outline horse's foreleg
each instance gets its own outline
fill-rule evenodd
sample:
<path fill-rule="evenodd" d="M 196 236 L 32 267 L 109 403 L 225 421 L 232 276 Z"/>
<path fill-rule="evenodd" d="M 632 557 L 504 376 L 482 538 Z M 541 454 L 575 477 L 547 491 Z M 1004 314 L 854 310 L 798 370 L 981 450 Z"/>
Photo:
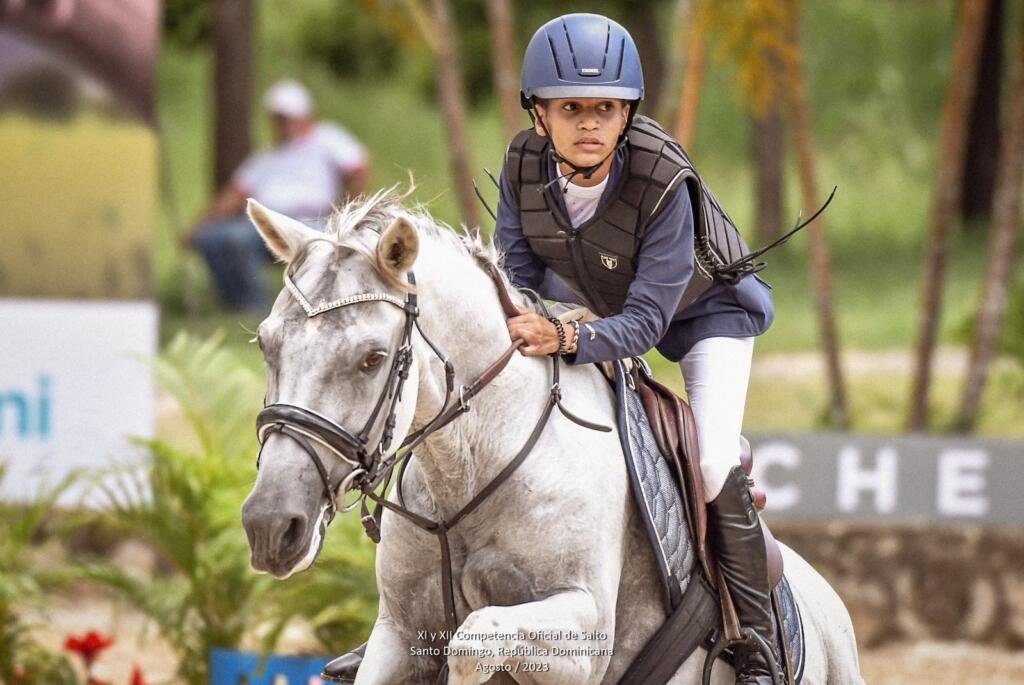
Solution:
<path fill-rule="evenodd" d="M 449 645 L 449 685 L 481 684 L 502 671 L 518 683 L 557 684 L 575 685 L 599 681 L 609 662 L 614 635 L 600 633 L 599 613 L 592 594 L 581 590 L 573 590 L 553 595 L 543 600 L 512 606 L 490 606 L 475 611 L 466 618 Z"/>
<path fill-rule="evenodd" d="M 364 658 L 360 665 L 355 683 L 359 685 L 380 685 L 415 682 L 418 677 L 417 664 L 410 655 L 409 641 L 402 638 L 398 630 L 389 619 L 378 617 L 368 641 Z"/>

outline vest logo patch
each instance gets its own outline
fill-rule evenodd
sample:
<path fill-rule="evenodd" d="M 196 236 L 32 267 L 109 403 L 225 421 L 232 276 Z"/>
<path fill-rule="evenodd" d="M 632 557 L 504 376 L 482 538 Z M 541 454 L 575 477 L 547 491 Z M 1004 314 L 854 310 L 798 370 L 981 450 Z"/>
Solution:
<path fill-rule="evenodd" d="M 601 262 L 604 267 L 609 270 L 616 270 L 618 263 L 618 258 L 619 257 L 602 253 L 600 255 Z"/>

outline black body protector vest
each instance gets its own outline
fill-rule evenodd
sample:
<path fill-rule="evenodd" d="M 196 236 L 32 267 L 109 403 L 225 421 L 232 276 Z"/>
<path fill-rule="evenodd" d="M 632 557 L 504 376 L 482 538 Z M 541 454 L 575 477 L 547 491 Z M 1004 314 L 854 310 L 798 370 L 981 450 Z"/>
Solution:
<path fill-rule="evenodd" d="M 519 201 L 522 232 L 536 255 L 565 281 L 583 303 L 602 318 L 621 312 L 635 274 L 640 245 L 648 226 L 681 188 L 689 193 L 694 217 L 694 272 L 676 308 L 677 313 L 697 299 L 714 283 L 716 268 L 728 264 L 750 253 L 738 229 L 700 178 L 683 147 L 653 120 L 637 115 L 628 132 L 624 166 L 610 200 L 588 220 L 575 229 L 559 207 L 554 194 L 561 191 L 557 184 L 546 189 L 551 139 L 539 135 L 531 128 L 515 136 L 506 154 L 504 170 Z"/>

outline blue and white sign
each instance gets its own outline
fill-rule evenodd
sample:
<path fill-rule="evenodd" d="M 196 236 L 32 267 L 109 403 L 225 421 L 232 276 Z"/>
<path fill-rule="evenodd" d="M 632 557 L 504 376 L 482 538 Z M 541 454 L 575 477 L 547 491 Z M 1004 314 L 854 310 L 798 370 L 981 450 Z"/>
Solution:
<path fill-rule="evenodd" d="M 0 459 L 6 464 L 7 474 L 0 488 L 3 499 L 29 500 L 42 482 L 55 482 L 78 467 L 93 472 L 114 465 L 139 460 L 139 450 L 129 444 L 129 437 L 151 437 L 155 429 L 155 397 L 151 369 L 142 361 L 157 352 L 158 308 L 151 302 L 102 302 L 17 299 L 0 299 Z M 78 494 L 74 489 L 62 501 L 68 505 L 77 501 Z"/>

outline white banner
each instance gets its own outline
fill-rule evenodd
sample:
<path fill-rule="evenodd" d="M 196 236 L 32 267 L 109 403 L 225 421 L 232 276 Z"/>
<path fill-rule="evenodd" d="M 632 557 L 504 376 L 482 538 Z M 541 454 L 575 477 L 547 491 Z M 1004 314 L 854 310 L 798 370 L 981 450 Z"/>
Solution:
<path fill-rule="evenodd" d="M 955 522 L 1021 525 L 1024 521 L 1024 502 L 1019 491 L 1024 479 L 1024 441 L 965 437 L 913 435 L 890 436 L 834 434 L 750 435 L 754 456 L 754 478 L 767 493 L 767 519 L 846 519 L 894 522 Z"/>
<path fill-rule="evenodd" d="M 0 299 L 0 458 L 7 466 L 7 475 L 0 487 L 0 496 L 6 499 L 30 499 L 42 482 L 54 483 L 73 469 L 83 468 L 91 472 L 140 459 L 140 450 L 130 445 L 128 437 L 152 437 L 155 428 L 154 390 L 151 370 L 142 359 L 157 353 L 158 306 L 151 302 L 103 302 L 15 299 Z M 78 487 L 61 499 L 66 505 L 78 502 Z"/>

